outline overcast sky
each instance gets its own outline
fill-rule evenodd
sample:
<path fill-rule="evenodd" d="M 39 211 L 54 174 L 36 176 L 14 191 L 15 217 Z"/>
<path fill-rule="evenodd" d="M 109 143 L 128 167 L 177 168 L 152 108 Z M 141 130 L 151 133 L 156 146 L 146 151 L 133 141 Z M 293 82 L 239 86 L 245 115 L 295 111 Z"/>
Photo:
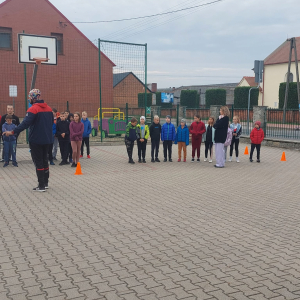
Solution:
<path fill-rule="evenodd" d="M 75 24 L 90 40 L 105 39 L 136 43 L 148 43 L 148 82 L 158 82 L 158 88 L 176 86 L 239 82 L 243 76 L 252 76 L 253 63 L 255 59 L 263 60 L 274 50 L 289 37 L 300 36 L 300 0 L 223 0 L 222 2 L 188 11 L 148 19 L 113 23 Z M 169 11 L 211 2 L 215 0 L 174 0 L 170 1 L 152 0 L 100 0 L 50 0 L 70 21 L 93 21 L 119 19 L 137 17 Z"/>

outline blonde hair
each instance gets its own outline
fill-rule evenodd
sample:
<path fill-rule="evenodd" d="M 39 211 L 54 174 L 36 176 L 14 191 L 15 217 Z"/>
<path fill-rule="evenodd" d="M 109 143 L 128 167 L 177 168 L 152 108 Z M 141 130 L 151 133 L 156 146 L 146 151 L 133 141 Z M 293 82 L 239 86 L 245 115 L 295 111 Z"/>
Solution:
<path fill-rule="evenodd" d="M 240 119 L 239 116 L 236 115 L 232 117 L 237 119 L 237 123 L 240 123 Z"/>
<path fill-rule="evenodd" d="M 159 119 L 159 116 L 158 115 L 154 115 L 153 119 Z"/>
<path fill-rule="evenodd" d="M 229 117 L 230 116 L 230 112 L 227 106 L 223 106 L 219 109 L 223 112 L 224 116 L 228 116 Z"/>
<path fill-rule="evenodd" d="M 82 114 L 86 114 L 87 117 L 87 112 L 85 111 L 83 111 Z"/>

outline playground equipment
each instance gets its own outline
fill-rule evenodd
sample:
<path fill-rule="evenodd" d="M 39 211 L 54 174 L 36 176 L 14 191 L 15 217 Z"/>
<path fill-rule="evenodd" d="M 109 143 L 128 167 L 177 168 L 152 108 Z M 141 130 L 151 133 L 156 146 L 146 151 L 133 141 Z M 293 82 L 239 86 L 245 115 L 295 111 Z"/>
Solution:
<path fill-rule="evenodd" d="M 107 137 L 110 135 L 119 136 L 123 134 L 125 134 L 126 129 L 126 125 L 125 116 L 124 112 L 121 112 L 119 108 L 102 108 L 102 137 Z M 96 130 L 101 131 L 100 122 L 100 109 L 99 107 L 98 112 L 98 113 L 94 118 L 93 128 L 98 129 Z M 112 114 L 114 116 L 111 118 L 105 118 L 103 117 L 108 114 Z"/>

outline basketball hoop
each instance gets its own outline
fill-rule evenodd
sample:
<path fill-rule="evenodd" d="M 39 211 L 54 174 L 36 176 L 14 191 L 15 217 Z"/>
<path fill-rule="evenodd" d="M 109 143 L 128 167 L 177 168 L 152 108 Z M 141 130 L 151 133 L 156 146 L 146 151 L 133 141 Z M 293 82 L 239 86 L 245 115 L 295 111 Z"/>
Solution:
<path fill-rule="evenodd" d="M 41 65 L 42 62 L 46 62 L 51 59 L 47 58 L 36 57 L 32 59 L 36 62 L 37 65 Z"/>

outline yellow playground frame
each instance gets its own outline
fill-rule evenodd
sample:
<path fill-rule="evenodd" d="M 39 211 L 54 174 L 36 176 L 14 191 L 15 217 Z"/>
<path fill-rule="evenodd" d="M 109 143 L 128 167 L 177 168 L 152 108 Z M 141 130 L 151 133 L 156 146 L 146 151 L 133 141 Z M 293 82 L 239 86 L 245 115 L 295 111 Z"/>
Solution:
<path fill-rule="evenodd" d="M 102 108 L 102 119 L 103 119 L 105 114 L 116 114 L 118 115 L 114 116 L 114 119 L 125 120 L 125 116 L 124 112 L 122 112 L 121 113 L 120 108 Z M 94 116 L 94 121 L 97 117 L 98 121 L 100 121 L 100 108 L 98 108 L 98 114 Z M 107 110 L 109 111 L 104 111 L 103 113 L 103 110 Z M 122 119 L 121 117 L 122 115 Z"/>

